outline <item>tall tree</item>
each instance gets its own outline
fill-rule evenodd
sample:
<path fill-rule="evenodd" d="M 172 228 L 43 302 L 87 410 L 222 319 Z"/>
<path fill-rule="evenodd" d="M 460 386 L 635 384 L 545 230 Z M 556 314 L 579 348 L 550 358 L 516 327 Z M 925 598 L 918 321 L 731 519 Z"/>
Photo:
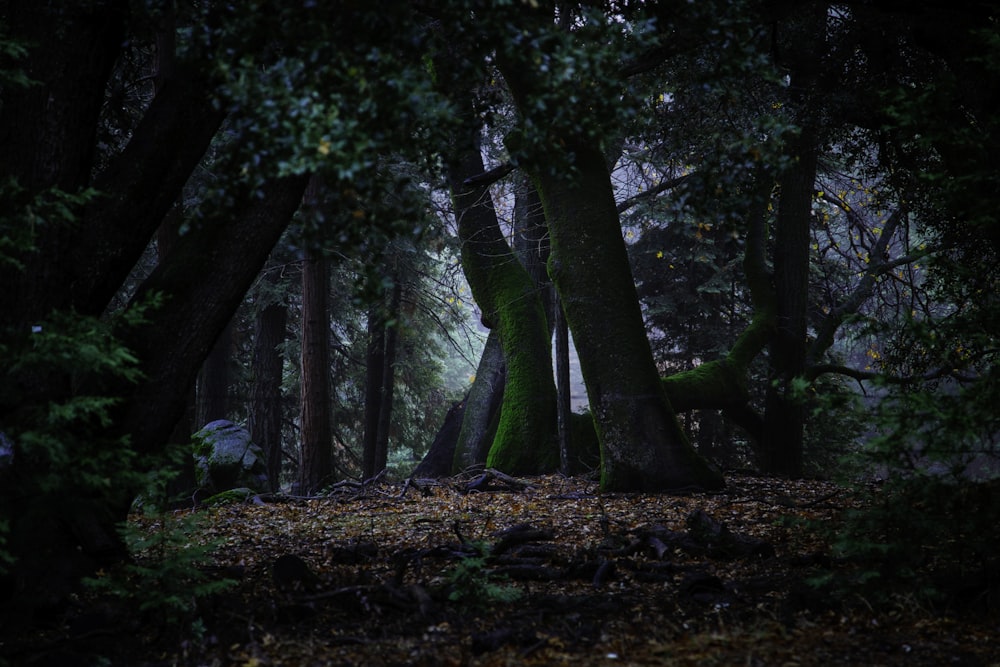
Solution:
<path fill-rule="evenodd" d="M 282 465 L 282 395 L 281 390 L 284 360 L 281 347 L 285 340 L 288 315 L 286 304 L 273 291 L 280 277 L 280 268 L 271 259 L 263 271 L 257 297 L 257 311 L 254 319 L 253 336 L 253 354 L 251 364 L 251 383 L 248 427 L 252 440 L 263 448 L 267 462 L 268 478 L 272 491 L 279 490 Z"/>
<path fill-rule="evenodd" d="M 505 384 L 498 425 L 485 463 L 513 474 L 536 473 L 557 468 L 555 389 L 552 372 L 549 329 L 541 298 L 531 279 L 502 235 L 488 188 L 473 181 L 485 171 L 479 144 L 477 127 L 470 125 L 458 137 L 449 176 L 462 246 L 462 264 L 472 291 L 483 310 L 484 323 L 497 331 L 505 362 Z M 470 418 L 471 412 L 466 406 L 466 419 Z"/>
<path fill-rule="evenodd" d="M 618 58 L 613 51 L 589 54 L 581 63 L 575 56 L 584 37 L 576 34 L 552 35 L 539 14 L 528 47 L 501 51 L 500 66 L 523 120 L 518 141 L 537 141 L 521 148 L 525 168 L 535 182 L 544 205 L 551 241 L 549 272 L 556 287 L 577 348 L 601 447 L 601 482 L 604 489 L 654 491 L 719 488 L 722 484 L 722 476 L 699 457 L 684 435 L 662 387 L 649 346 L 624 243 L 606 159 L 601 150 L 601 114 L 606 108 L 582 114 L 574 124 L 568 120 L 579 108 L 553 119 L 546 110 L 563 93 L 568 80 L 591 81 L 579 72 L 569 77 L 563 67 L 591 67 L 595 72 L 610 65 L 606 59 Z M 613 33 L 601 33 L 601 18 L 591 15 L 583 24 L 590 38 L 605 39 Z M 549 67 L 540 71 L 533 61 L 541 57 Z M 608 102 L 616 94 L 607 90 Z"/>
<path fill-rule="evenodd" d="M 330 380 L 330 351 L 329 278 L 328 261 L 319 250 L 310 250 L 303 262 L 302 277 L 301 353 L 300 361 L 301 383 L 301 414 L 300 418 L 301 450 L 298 479 L 300 493 L 313 493 L 332 481 L 333 465 Z M 320 193 L 314 192 L 312 197 L 318 198 Z"/>
<path fill-rule="evenodd" d="M 368 337 L 365 394 L 363 461 L 363 477 L 368 480 L 386 468 L 388 457 L 388 447 L 393 407 L 396 357 L 398 352 L 400 307 L 403 286 L 398 268 L 389 275 L 392 284 L 387 302 L 375 302 L 368 309 Z"/>

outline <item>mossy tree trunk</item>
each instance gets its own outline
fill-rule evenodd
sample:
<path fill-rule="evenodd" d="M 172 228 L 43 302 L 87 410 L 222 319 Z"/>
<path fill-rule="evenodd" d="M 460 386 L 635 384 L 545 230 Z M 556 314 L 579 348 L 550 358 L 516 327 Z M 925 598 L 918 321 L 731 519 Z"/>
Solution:
<path fill-rule="evenodd" d="M 461 427 L 454 450 L 452 472 L 456 473 L 475 466 L 485 466 L 488 455 L 494 439 L 506 382 L 506 367 L 503 350 L 498 332 L 494 330 L 489 333 L 477 367 L 475 379 L 467 397 Z"/>
<path fill-rule="evenodd" d="M 766 260 L 767 214 L 772 179 L 762 172 L 758 177 L 757 193 L 748 211 L 746 241 L 742 263 L 753 308 L 752 319 L 725 356 L 663 379 L 664 389 L 676 412 L 700 409 L 721 409 L 725 416 L 744 428 L 758 443 L 762 435 L 760 419 L 749 405 L 750 398 L 747 379 L 751 364 L 774 337 L 776 314 L 776 298 Z"/>
<path fill-rule="evenodd" d="M 558 291 L 577 350 L 601 446 L 601 487 L 606 490 L 637 491 L 672 491 L 721 488 L 722 476 L 708 465 L 687 441 L 664 391 L 652 357 L 627 256 L 608 171 L 603 155 L 595 148 L 580 141 L 568 147 L 567 156 L 572 155 L 573 174 L 555 173 L 545 165 L 532 169 L 544 205 L 551 237 L 550 274 Z"/>
<path fill-rule="evenodd" d="M 487 186 L 466 184 L 467 179 L 485 172 L 475 129 L 457 139 L 449 176 L 462 246 L 462 263 L 465 274 L 477 302 L 482 309 L 484 322 L 497 332 L 503 351 L 506 369 L 504 392 L 496 432 L 485 464 L 512 474 L 528 474 L 554 470 L 559 466 L 555 435 L 556 421 L 556 399 L 549 343 L 549 328 L 541 300 L 532 280 L 518 260 L 502 234 Z"/>

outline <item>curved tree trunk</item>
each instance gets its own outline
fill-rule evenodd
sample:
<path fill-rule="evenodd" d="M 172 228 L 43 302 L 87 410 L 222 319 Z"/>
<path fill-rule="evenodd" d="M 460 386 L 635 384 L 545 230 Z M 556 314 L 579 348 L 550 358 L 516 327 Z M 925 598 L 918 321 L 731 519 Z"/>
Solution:
<path fill-rule="evenodd" d="M 723 484 L 721 475 L 707 464 L 690 445 L 681 429 L 658 376 L 646 335 L 604 157 L 594 148 L 579 143 L 572 146 L 574 175 L 556 174 L 543 166 L 532 171 L 543 201 L 551 236 L 550 274 L 556 286 L 578 353 L 601 446 L 601 486 L 607 490 L 646 491 L 671 491 L 720 488 Z"/>
<path fill-rule="evenodd" d="M 477 466 L 485 466 L 488 455 L 494 439 L 506 382 L 506 366 L 499 334 L 496 330 L 491 330 L 481 354 L 474 382 L 464 403 L 462 423 L 454 451 L 451 471 L 456 473 Z"/>
<path fill-rule="evenodd" d="M 466 179 L 480 174 L 485 170 L 476 137 L 470 133 L 463 144 L 456 147 L 457 155 L 449 173 L 462 247 L 463 268 L 477 302 L 483 310 L 484 321 L 497 332 L 503 349 L 506 368 L 505 386 L 497 430 L 486 461 L 487 465 L 512 474 L 530 474 L 554 470 L 559 466 L 556 439 L 555 387 L 552 372 L 548 322 L 535 286 L 502 235 L 488 189 L 483 186 L 466 185 Z"/>

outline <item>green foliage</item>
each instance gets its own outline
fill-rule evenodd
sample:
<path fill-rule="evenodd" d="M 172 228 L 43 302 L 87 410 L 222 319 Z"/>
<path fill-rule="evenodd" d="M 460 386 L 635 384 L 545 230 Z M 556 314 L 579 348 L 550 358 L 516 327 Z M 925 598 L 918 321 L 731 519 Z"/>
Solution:
<path fill-rule="evenodd" d="M 198 600 L 225 591 L 235 584 L 234 580 L 215 577 L 205 569 L 210 564 L 212 552 L 218 546 L 202 537 L 204 527 L 208 522 L 203 515 L 192 513 L 178 513 L 158 510 L 138 522 L 127 522 L 121 526 L 120 532 L 131 557 L 129 561 L 111 572 L 101 572 L 96 576 L 85 580 L 85 584 L 92 589 L 122 598 L 135 605 L 141 612 L 149 614 L 152 621 L 176 627 L 188 624 L 195 628 Z"/>
<path fill-rule="evenodd" d="M 8 465 L 20 473 L 7 478 L 0 494 L 4 501 L 0 524 L 13 532 L 7 547 L 18 551 L 15 542 L 23 536 L 19 531 L 44 518 L 64 517 L 68 520 L 89 506 L 102 514 L 107 502 L 126 507 L 130 496 L 144 481 L 126 436 L 115 435 L 112 427 L 114 410 L 120 401 L 110 388 L 126 386 L 140 378 L 135 357 L 114 338 L 113 325 L 127 326 L 141 317 L 141 308 L 112 322 L 57 311 L 25 333 L 6 330 L 0 336 L 0 357 L 4 371 L 0 381 L 0 405 L 7 416 L 2 428 L 11 450 Z M 57 395 L 35 391 L 34 380 L 61 377 L 65 391 Z"/>
<path fill-rule="evenodd" d="M 32 79 L 16 64 L 27 57 L 28 51 L 25 43 L 9 38 L 0 28 L 0 87 L 11 86 L 17 86 L 26 87 L 39 84 L 39 82 Z"/>
<path fill-rule="evenodd" d="M 487 567 L 490 548 L 488 543 L 477 541 L 469 544 L 474 550 L 474 554 L 463 556 L 459 564 L 450 571 L 447 578 L 450 587 L 449 600 L 467 605 L 484 609 L 494 604 L 514 602 L 521 598 L 521 590 L 501 582 L 506 579 L 491 574 Z"/>
<path fill-rule="evenodd" d="M 181 461 L 190 456 L 190 447 L 174 445 L 166 455 L 164 465 L 144 475 L 145 489 L 132 508 L 136 511 L 132 519 L 119 524 L 119 533 L 129 553 L 129 560 L 109 572 L 102 571 L 84 580 L 84 584 L 93 590 L 110 594 L 134 604 L 141 612 L 149 614 L 152 621 L 180 629 L 187 628 L 197 636 L 200 620 L 196 616 L 198 600 L 224 591 L 235 584 L 234 580 L 214 576 L 207 570 L 218 543 L 204 537 L 204 530 L 210 523 L 209 515 L 171 510 L 170 483 L 179 473 Z"/>
<path fill-rule="evenodd" d="M 0 211 L 0 266 L 6 264 L 18 269 L 23 269 L 22 257 L 26 254 L 37 252 L 36 243 L 39 238 L 51 233 L 61 226 L 72 225 L 77 219 L 77 211 L 97 196 L 97 192 L 89 189 L 73 194 L 53 187 L 32 196 L 11 177 L 0 181 L 0 202 L 4 203 Z"/>

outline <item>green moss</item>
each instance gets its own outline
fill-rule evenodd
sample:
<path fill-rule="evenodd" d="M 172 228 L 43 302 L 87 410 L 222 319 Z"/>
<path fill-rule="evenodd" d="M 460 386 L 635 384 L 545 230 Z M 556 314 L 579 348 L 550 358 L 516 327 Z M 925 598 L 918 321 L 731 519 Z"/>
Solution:
<path fill-rule="evenodd" d="M 462 241 L 462 265 L 474 296 L 484 313 L 483 320 L 498 332 L 507 369 L 504 393 L 497 429 L 486 463 L 510 474 L 531 474 L 554 470 L 558 467 L 558 452 L 555 439 L 555 389 L 552 371 L 548 326 L 538 290 L 504 238 L 485 190 L 473 189 L 453 193 Z M 476 174 L 484 170 L 478 148 L 470 146 L 462 158 L 462 173 Z M 462 181 L 453 174 L 453 183 Z"/>
<path fill-rule="evenodd" d="M 551 251 L 549 271 L 557 287 L 579 356 L 601 445 L 602 489 L 628 491 L 665 491 L 697 488 L 719 488 L 723 479 L 691 448 L 678 424 L 656 370 L 645 329 L 605 163 L 600 152 L 585 144 L 571 146 L 575 169 L 571 175 L 556 175 L 541 169 L 534 173 L 550 227 Z"/>
<path fill-rule="evenodd" d="M 681 372 L 667 377 L 662 380 L 663 387 L 671 404 L 676 411 L 707 408 L 721 409 L 726 407 L 744 405 L 749 399 L 745 376 L 746 371 L 729 362 L 728 359 L 721 359 L 699 365 L 691 370 Z"/>
<path fill-rule="evenodd" d="M 203 501 L 203 504 L 207 506 L 213 506 L 242 503 L 246 502 L 255 495 L 254 491 L 248 488 L 236 488 L 213 495 Z"/>
<path fill-rule="evenodd" d="M 527 291 L 519 276 L 509 278 L 506 295 L 517 297 L 505 301 L 498 312 L 501 339 L 507 364 L 507 375 L 500 418 L 495 438 L 487 459 L 487 465 L 512 474 L 535 474 L 557 470 L 559 461 L 558 449 L 555 437 L 556 415 L 556 397 L 548 340 L 548 327 L 541 303 L 532 285 Z M 522 269 L 523 280 L 530 280 Z"/>

